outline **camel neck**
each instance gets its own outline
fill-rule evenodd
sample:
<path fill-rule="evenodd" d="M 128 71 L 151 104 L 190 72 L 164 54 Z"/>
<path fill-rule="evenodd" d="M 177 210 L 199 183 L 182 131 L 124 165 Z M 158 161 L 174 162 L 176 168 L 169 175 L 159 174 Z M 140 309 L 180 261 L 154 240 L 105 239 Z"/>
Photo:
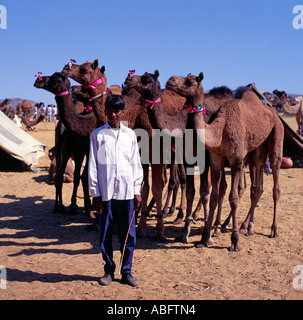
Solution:
<path fill-rule="evenodd" d="M 85 115 L 83 115 L 77 112 L 76 104 L 73 100 L 71 94 L 66 95 L 56 96 L 55 99 L 57 103 L 60 118 L 65 126 L 79 135 L 84 137 L 88 137 L 91 133 L 97 126 L 97 121 L 95 115 L 92 113 Z"/>

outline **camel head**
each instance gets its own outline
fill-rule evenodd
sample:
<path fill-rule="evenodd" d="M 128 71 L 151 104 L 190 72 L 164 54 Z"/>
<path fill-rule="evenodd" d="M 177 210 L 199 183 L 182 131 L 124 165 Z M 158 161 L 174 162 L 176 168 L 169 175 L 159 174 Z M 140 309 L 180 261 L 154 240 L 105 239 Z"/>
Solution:
<path fill-rule="evenodd" d="M 77 82 L 84 86 L 88 86 L 98 80 L 102 78 L 105 84 L 107 85 L 107 81 L 105 73 L 105 67 L 98 68 L 99 63 L 97 59 L 92 62 L 93 63 L 88 62 L 88 61 L 80 65 L 70 63 L 66 65 L 65 66 L 62 71 L 62 74 L 67 77 L 71 78 Z"/>
<path fill-rule="evenodd" d="M 133 87 L 139 92 L 146 98 L 150 98 L 154 95 L 159 95 L 161 90 L 159 81 L 158 80 L 159 74 L 159 70 L 155 70 L 154 74 L 146 72 L 141 76 L 135 75 L 131 76 L 129 75 L 125 82 L 125 85 L 128 86 Z"/>
<path fill-rule="evenodd" d="M 285 91 L 278 91 L 276 88 L 273 92 L 273 94 L 275 94 L 279 99 L 283 98 L 287 98 L 287 95 Z"/>
<path fill-rule="evenodd" d="M 44 76 L 36 79 L 35 84 L 34 82 L 34 87 L 43 89 L 48 91 L 54 94 L 59 94 L 65 91 L 69 91 L 70 87 L 70 81 L 61 73 L 57 72 L 50 76 Z"/>
<path fill-rule="evenodd" d="M 8 104 L 13 100 L 11 99 L 6 98 L 3 102 L 4 103 L 7 105 Z"/>
<path fill-rule="evenodd" d="M 190 73 L 185 77 L 177 76 L 173 76 L 167 81 L 166 85 L 166 89 L 174 91 L 184 97 L 192 99 L 193 98 L 199 96 L 199 97 L 204 96 L 204 91 L 201 82 L 203 80 L 204 76 L 202 72 L 197 76 L 191 75 Z"/>

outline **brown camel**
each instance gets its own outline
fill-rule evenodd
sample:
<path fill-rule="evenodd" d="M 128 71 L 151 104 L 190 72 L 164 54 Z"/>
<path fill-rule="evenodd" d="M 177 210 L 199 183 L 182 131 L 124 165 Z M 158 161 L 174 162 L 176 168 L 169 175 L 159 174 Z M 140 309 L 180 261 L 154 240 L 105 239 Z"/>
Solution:
<path fill-rule="evenodd" d="M 30 102 L 26 100 L 22 100 L 17 106 L 17 115 L 23 115 L 25 117 L 30 117 L 32 113 L 34 107 L 33 103 Z"/>
<path fill-rule="evenodd" d="M 56 147 L 52 147 L 48 152 L 49 159 L 51 160 L 51 161 L 48 173 L 48 180 L 51 182 L 55 182 L 56 172 L 57 172 L 56 168 L 56 164 L 57 162 L 55 152 L 56 154 Z M 72 158 L 70 158 L 67 163 L 67 164 L 63 177 L 63 182 L 69 183 L 73 182 L 74 174 L 74 165 L 72 161 Z"/>
<path fill-rule="evenodd" d="M 45 115 L 43 114 L 41 114 L 37 119 L 33 121 L 34 120 L 29 120 L 29 119 L 23 116 L 20 116 L 22 123 L 27 127 L 25 128 L 29 131 L 32 131 L 33 129 L 32 127 L 36 126 L 37 124 L 41 122 L 45 119 Z"/>
<path fill-rule="evenodd" d="M 297 133 L 302 136 L 303 135 L 302 131 L 303 119 L 303 99 L 298 102 L 294 105 L 290 105 L 287 99 L 287 94 L 283 91 L 274 90 L 273 93 L 279 98 L 285 113 L 289 115 L 295 115 L 298 126 L 298 130 Z"/>
<path fill-rule="evenodd" d="M 198 141 L 206 145 L 204 147 L 210 151 L 212 190 L 211 195 L 209 216 L 205 227 L 204 227 L 200 246 L 207 246 L 210 238 L 214 213 L 218 202 L 220 180 L 224 169 L 224 163 L 225 157 L 229 160 L 232 178 L 231 191 L 229 197 L 233 222 L 233 229 L 231 237 L 232 244 L 231 250 L 239 251 L 239 237 L 237 217 L 237 210 L 239 199 L 238 192 L 238 188 L 243 172 L 244 159 L 246 155 L 253 151 L 267 142 L 274 183 L 273 191 L 274 207 L 274 215 L 273 224 L 271 228 L 271 237 L 278 236 L 277 223 L 277 207 L 280 194 L 279 181 L 279 172 L 282 159 L 282 152 L 284 132 L 283 126 L 276 113 L 269 108 L 264 106 L 253 92 L 245 91 L 241 99 L 228 101 L 220 108 L 217 115 L 211 124 L 205 124 L 202 112 L 192 113 L 188 116 L 192 118 Z M 194 106 L 203 105 L 204 101 L 204 91 L 201 84 L 204 75 L 201 72 L 198 77 L 194 76 L 190 74 L 186 77 L 174 76 L 169 79 L 166 87 L 186 97 L 188 105 Z M 187 187 L 191 189 L 195 185 L 187 183 Z M 203 137 L 203 129 L 205 133 Z"/>
<path fill-rule="evenodd" d="M 85 155 L 88 162 L 89 146 L 89 136 L 93 129 L 96 128 L 97 123 L 96 118 L 93 113 L 82 115 L 77 113 L 74 102 L 71 95 L 69 94 L 70 84 L 69 80 L 60 73 L 56 73 L 50 77 L 42 77 L 36 80 L 35 86 L 38 88 L 42 88 L 55 94 L 61 120 L 66 128 L 63 135 L 57 134 L 57 136 L 62 138 L 56 143 L 56 156 L 59 163 L 57 165 L 58 171 L 56 175 L 56 199 L 55 210 L 65 211 L 62 202 L 62 179 L 66 164 L 73 153 L 75 163 L 74 186 L 71 204 L 71 211 L 73 214 L 76 210 L 76 196 L 80 178 L 80 173 Z M 84 194 L 85 214 L 90 215 L 91 205 L 88 188 L 87 169 L 88 171 L 87 165 L 86 165 L 82 175 L 82 182 Z"/>
<path fill-rule="evenodd" d="M 9 108 L 8 106 L 11 101 L 11 99 L 5 99 L 0 105 L 0 111 L 4 113 L 7 116 L 9 116 Z"/>

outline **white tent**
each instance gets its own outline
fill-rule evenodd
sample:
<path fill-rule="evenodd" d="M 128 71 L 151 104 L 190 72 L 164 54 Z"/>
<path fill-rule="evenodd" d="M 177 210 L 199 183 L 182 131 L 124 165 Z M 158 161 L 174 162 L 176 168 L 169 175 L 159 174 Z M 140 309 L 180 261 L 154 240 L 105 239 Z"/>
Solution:
<path fill-rule="evenodd" d="M 29 167 L 38 163 L 38 159 L 45 154 L 45 145 L 44 145 L 16 125 L 16 124 L 0 111 L 0 147 L 3 151 L 21 162 L 28 167 Z M 3 159 L 0 153 L 0 165 Z"/>

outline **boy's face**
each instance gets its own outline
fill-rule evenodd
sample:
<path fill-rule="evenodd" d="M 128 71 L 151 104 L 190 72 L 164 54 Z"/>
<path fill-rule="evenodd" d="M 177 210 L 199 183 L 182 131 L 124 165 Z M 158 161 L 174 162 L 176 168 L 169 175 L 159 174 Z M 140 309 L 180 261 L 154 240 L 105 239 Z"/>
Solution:
<path fill-rule="evenodd" d="M 114 108 L 107 108 L 106 111 L 106 115 L 109 123 L 112 128 L 119 128 L 120 126 L 120 122 L 122 119 L 124 115 L 124 111 L 122 110 L 118 110 Z"/>

